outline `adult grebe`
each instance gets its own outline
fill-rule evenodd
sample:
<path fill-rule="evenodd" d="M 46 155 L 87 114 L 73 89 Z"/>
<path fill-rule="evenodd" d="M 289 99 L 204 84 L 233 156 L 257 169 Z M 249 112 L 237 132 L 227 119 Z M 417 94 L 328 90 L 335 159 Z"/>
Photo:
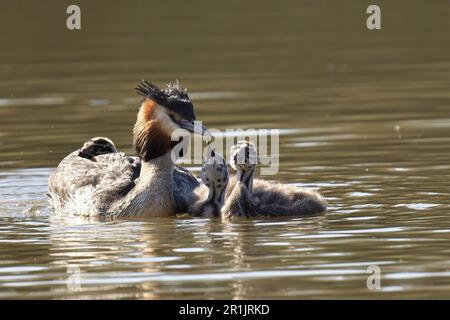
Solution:
<path fill-rule="evenodd" d="M 193 134 L 195 117 L 194 107 L 188 96 L 187 91 L 177 84 L 170 84 L 162 90 L 147 81 L 142 81 L 135 90 L 144 97 L 133 132 L 134 147 L 139 157 L 132 157 L 117 151 L 112 141 L 106 138 L 95 138 L 85 143 L 82 148 L 73 152 L 63 159 L 49 179 L 49 194 L 51 204 L 58 213 L 92 216 L 108 216 L 113 217 L 139 215 L 170 215 L 176 212 L 186 211 L 192 195 L 192 190 L 199 185 L 195 177 L 187 170 L 173 164 L 170 152 L 179 141 L 172 141 L 171 136 L 174 131 L 181 128 Z M 205 127 L 201 127 L 201 132 L 194 132 L 203 134 L 208 132 Z"/>
<path fill-rule="evenodd" d="M 189 207 L 190 213 L 207 217 L 218 216 L 225 218 L 240 216 L 250 217 L 257 216 L 287 216 L 319 214 L 326 211 L 326 201 L 316 192 L 278 183 L 270 183 L 260 179 L 254 179 L 257 160 L 256 150 L 252 143 L 241 141 L 230 149 L 230 164 L 237 172 L 236 176 L 228 178 L 228 172 L 225 166 L 221 165 L 223 158 L 216 153 L 213 158 L 218 159 L 212 162 L 205 161 L 202 170 L 202 180 L 204 184 L 195 189 L 199 200 Z M 206 186 L 209 191 L 204 191 Z"/>

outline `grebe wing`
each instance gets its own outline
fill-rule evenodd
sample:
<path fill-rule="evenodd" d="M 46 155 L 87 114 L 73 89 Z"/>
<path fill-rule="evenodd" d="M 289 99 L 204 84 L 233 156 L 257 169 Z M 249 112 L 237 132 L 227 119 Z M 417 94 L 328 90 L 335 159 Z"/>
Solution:
<path fill-rule="evenodd" d="M 196 177 L 187 169 L 182 167 L 178 165 L 175 165 L 173 171 L 173 182 L 172 186 L 173 194 L 175 202 L 175 209 L 176 213 L 185 213 L 188 211 L 188 207 L 196 200 L 196 195 L 194 191 L 200 184 Z"/>
<path fill-rule="evenodd" d="M 63 212 L 69 211 L 75 214 L 84 214 L 88 215 L 105 213 L 114 202 L 119 199 L 124 197 L 135 185 L 135 179 L 138 178 L 140 170 L 140 162 L 138 158 L 126 156 L 124 153 L 113 153 L 96 156 L 93 160 L 77 156 L 79 151 L 75 151 L 62 160 L 53 174 L 49 177 L 49 191 L 53 205 L 56 211 Z M 80 203 L 84 203 L 85 207 L 81 208 L 76 206 Z M 87 212 L 76 212 L 81 210 Z M 83 197 L 81 202 L 80 197 Z"/>

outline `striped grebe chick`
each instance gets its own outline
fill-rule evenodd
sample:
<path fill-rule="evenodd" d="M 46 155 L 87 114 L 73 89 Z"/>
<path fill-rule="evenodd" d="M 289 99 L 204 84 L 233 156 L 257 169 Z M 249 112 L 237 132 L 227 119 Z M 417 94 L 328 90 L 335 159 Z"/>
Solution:
<path fill-rule="evenodd" d="M 223 217 L 240 216 L 247 216 L 247 217 L 256 215 L 253 201 L 252 199 L 253 183 L 257 160 L 257 154 L 253 144 L 251 144 L 245 141 L 240 141 L 230 149 L 230 166 L 236 170 L 236 174 L 228 189 L 226 201 L 221 211 Z"/>
<path fill-rule="evenodd" d="M 82 148 L 73 152 L 63 159 L 49 179 L 49 192 L 51 204 L 57 213 L 91 216 L 107 216 L 111 217 L 143 215 L 154 216 L 171 215 L 178 211 L 186 211 L 194 189 L 200 184 L 188 170 L 173 165 L 171 154 L 172 149 L 181 141 L 171 141 L 172 133 L 179 128 L 194 134 L 195 111 L 186 90 L 177 84 L 169 84 L 164 90 L 144 80 L 135 90 L 144 98 L 139 110 L 133 132 L 133 141 L 138 157 L 132 157 L 117 151 L 111 140 L 103 138 L 86 142 Z M 202 127 L 200 133 L 207 133 L 206 128 Z"/>
<path fill-rule="evenodd" d="M 190 206 L 188 212 L 194 216 L 213 217 L 219 217 L 224 201 L 224 197 L 229 177 L 226 163 L 223 157 L 211 149 L 208 149 L 201 172 L 201 180 L 204 183 L 193 191 L 198 195 L 198 200 Z"/>
<path fill-rule="evenodd" d="M 113 142 L 109 139 L 105 137 L 95 137 L 83 143 L 85 144 L 80 148 L 78 152 L 78 156 L 95 161 L 95 156 L 111 153 L 116 153 L 118 152 Z"/>
<path fill-rule="evenodd" d="M 231 148 L 230 161 L 231 167 L 237 171 L 236 176 L 230 180 L 226 195 L 226 200 L 221 211 L 222 217 L 227 218 L 238 216 L 283 216 L 310 215 L 322 213 L 326 211 L 326 202 L 318 192 L 278 183 L 270 183 L 261 179 L 254 179 L 254 177 L 257 161 L 257 154 L 254 145 L 246 141 L 241 141 Z"/>

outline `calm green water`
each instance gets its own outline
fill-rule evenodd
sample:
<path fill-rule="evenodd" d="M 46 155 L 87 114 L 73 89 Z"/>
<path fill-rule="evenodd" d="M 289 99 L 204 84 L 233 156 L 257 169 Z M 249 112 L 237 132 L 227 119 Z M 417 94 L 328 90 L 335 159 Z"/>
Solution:
<path fill-rule="evenodd" d="M 77 1 L 82 9 L 82 31 L 70 32 L 65 27 L 67 1 L 0 1 L 0 226 L 0 298 L 140 298 L 144 299 L 205 298 L 450 298 L 450 222 L 449 218 L 450 138 L 450 5 L 448 1 L 377 1 L 382 7 L 382 31 L 368 31 L 365 27 L 365 1 L 258 1 L 172 1 L 168 4 L 136 0 L 113 5 L 110 1 Z M 91 136 L 104 135 L 112 138 L 120 150 L 131 153 L 131 131 L 139 101 L 132 88 L 143 78 L 162 84 L 177 79 L 190 90 L 199 118 L 210 128 L 282 128 L 279 174 L 271 179 L 317 189 L 330 201 L 330 211 L 322 217 L 223 222 L 185 218 L 129 220 L 106 222 L 57 217 L 48 209 L 45 197 L 48 175 L 63 157 Z M 379 265 L 382 277 L 380 290 L 369 290 L 366 285 L 368 265 Z M 79 271 L 79 286 L 73 286 L 73 270 Z"/>

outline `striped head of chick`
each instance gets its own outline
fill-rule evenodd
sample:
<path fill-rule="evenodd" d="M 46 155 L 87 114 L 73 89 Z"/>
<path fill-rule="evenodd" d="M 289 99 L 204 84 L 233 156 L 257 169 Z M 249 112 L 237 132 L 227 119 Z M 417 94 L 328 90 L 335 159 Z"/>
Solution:
<path fill-rule="evenodd" d="M 210 198 L 211 198 L 223 204 L 225 191 L 229 180 L 229 176 L 226 163 L 223 157 L 219 154 L 213 149 L 209 149 L 205 158 L 201 173 L 201 178 L 203 183 L 209 188 L 210 192 Z"/>
<path fill-rule="evenodd" d="M 258 161 L 257 152 L 255 146 L 251 142 L 245 141 L 240 141 L 231 147 L 230 152 L 230 166 L 234 169 L 239 173 L 242 173 L 250 171 L 254 171 Z"/>
<path fill-rule="evenodd" d="M 232 146 L 230 150 L 230 166 L 237 171 L 236 175 L 239 181 L 244 184 L 250 193 L 252 192 L 253 188 L 253 180 L 258 160 L 257 153 L 255 146 L 251 143 L 247 141 L 239 141 L 236 145 Z"/>
<path fill-rule="evenodd" d="M 109 139 L 105 137 L 95 137 L 85 142 L 78 152 L 78 156 L 88 159 L 92 159 L 96 156 L 105 154 L 114 153 L 118 152 L 113 142 Z"/>

